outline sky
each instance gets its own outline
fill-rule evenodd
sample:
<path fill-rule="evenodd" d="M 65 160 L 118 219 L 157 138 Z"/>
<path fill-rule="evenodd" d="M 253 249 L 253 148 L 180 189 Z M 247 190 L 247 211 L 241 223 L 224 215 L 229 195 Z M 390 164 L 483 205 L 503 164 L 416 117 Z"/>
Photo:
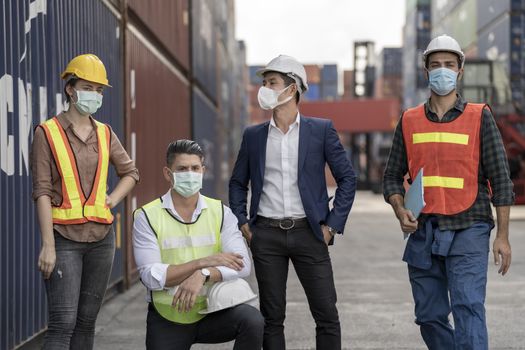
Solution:
<path fill-rule="evenodd" d="M 337 63 L 340 70 L 353 68 L 353 42 L 359 40 L 368 40 L 375 41 L 375 50 L 378 54 L 383 47 L 398 47 L 402 45 L 402 30 L 405 20 L 405 0 L 235 0 L 236 22 L 236 38 L 245 41 L 247 46 L 247 65 L 265 64 L 279 54 L 289 54 L 304 64 L 326 64 Z"/>

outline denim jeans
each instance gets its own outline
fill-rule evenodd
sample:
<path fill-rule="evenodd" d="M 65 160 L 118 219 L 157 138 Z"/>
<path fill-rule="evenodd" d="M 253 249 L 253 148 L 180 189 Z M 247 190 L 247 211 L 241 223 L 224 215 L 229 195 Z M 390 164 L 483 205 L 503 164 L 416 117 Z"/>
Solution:
<path fill-rule="evenodd" d="M 490 232 L 493 226 L 489 223 L 479 222 L 466 229 L 457 231 L 447 256 L 443 257 L 431 254 L 430 269 L 424 269 L 408 265 L 409 276 L 415 303 L 416 324 L 420 325 L 420 332 L 429 350 L 488 350 L 488 339 L 484 306 L 486 290 Z M 449 322 L 449 314 L 452 310 L 454 321 L 454 329 Z"/>
<path fill-rule="evenodd" d="M 56 264 L 50 278 L 45 281 L 49 311 L 48 328 L 45 337 L 43 349 L 71 349 L 80 350 L 93 349 L 95 324 L 109 280 L 114 254 L 114 245 L 115 237 L 113 229 L 101 241 L 87 243 L 68 240 L 55 231 Z"/>

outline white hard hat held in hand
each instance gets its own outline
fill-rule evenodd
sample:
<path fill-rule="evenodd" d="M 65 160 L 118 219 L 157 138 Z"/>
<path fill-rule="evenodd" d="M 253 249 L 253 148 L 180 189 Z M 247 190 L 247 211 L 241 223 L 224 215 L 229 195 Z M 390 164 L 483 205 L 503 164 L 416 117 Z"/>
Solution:
<path fill-rule="evenodd" d="M 198 312 L 201 314 L 207 314 L 219 311 L 245 303 L 255 307 L 258 307 L 257 296 L 253 292 L 248 283 L 243 279 L 239 278 L 234 280 L 215 283 L 208 291 L 207 304 L 207 308 Z"/>

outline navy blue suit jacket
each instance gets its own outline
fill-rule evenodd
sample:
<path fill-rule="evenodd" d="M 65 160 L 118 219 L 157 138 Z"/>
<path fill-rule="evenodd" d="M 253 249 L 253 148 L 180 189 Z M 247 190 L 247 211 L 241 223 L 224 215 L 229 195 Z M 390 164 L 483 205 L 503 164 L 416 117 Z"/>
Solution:
<path fill-rule="evenodd" d="M 354 200 L 356 184 L 356 177 L 331 120 L 301 116 L 299 132 L 298 167 L 298 186 L 303 206 L 310 225 L 317 238 L 323 240 L 321 224 L 325 224 L 342 233 Z M 260 199 L 262 193 L 266 154 L 266 148 L 269 125 L 269 121 L 258 125 L 248 127 L 244 132 L 242 142 L 229 185 L 229 203 L 241 226 L 247 222 L 253 224 L 256 218 Z M 329 210 L 329 203 L 325 175 L 325 166 L 327 162 L 337 183 L 337 188 L 332 210 Z M 251 187 L 251 198 L 249 219 L 247 213 L 247 203 L 248 183 Z"/>

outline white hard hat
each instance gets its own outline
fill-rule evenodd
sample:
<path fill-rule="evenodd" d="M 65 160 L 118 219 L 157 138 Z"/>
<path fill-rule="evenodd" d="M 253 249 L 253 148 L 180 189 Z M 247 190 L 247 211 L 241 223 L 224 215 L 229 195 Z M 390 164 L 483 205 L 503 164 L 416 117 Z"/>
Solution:
<path fill-rule="evenodd" d="M 246 303 L 255 307 L 257 306 L 257 295 L 253 293 L 253 292 L 249 285 L 244 279 L 238 278 L 238 279 L 216 283 L 208 290 L 207 304 L 207 308 L 198 312 L 201 314 L 207 314 L 225 309 Z"/>
<path fill-rule="evenodd" d="M 423 60 L 426 65 L 427 58 L 430 54 L 436 52 L 450 52 L 454 53 L 458 55 L 460 59 L 460 69 L 463 65 L 465 60 L 465 56 L 458 42 L 453 38 L 447 35 L 443 34 L 431 40 L 423 54 Z"/>
<path fill-rule="evenodd" d="M 304 66 L 300 63 L 294 58 L 290 56 L 284 55 L 280 55 L 269 62 L 265 68 L 260 69 L 256 71 L 256 74 L 261 77 L 267 72 L 272 71 L 282 73 L 294 79 L 296 82 L 300 93 L 303 93 L 308 90 L 307 77 L 306 72 Z"/>

